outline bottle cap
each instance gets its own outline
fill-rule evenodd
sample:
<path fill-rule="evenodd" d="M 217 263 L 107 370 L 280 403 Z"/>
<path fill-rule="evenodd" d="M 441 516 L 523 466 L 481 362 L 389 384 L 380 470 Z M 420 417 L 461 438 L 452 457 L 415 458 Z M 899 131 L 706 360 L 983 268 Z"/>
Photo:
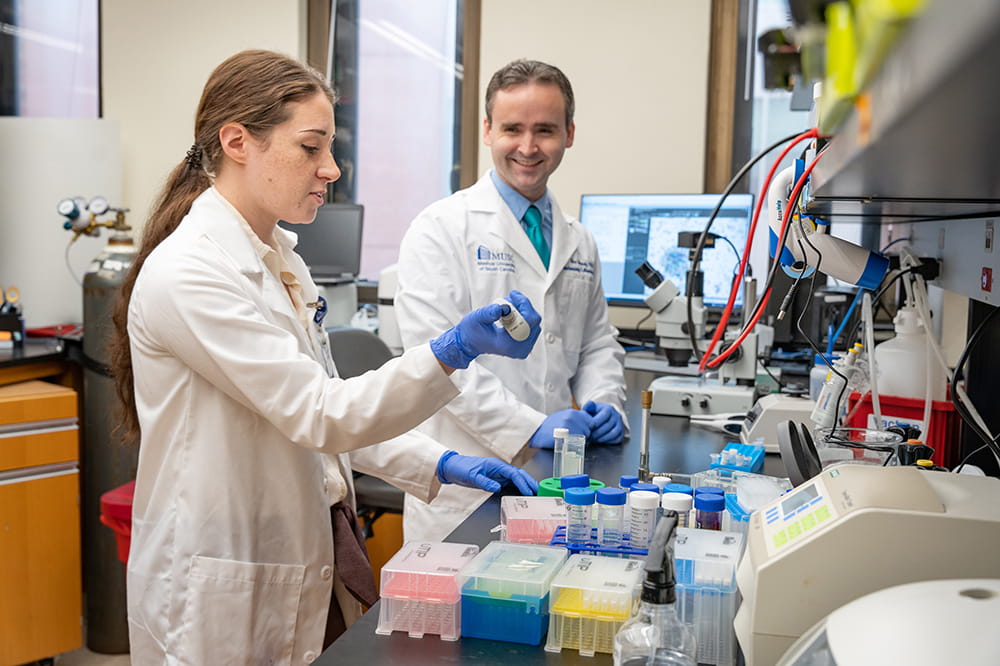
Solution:
<path fill-rule="evenodd" d="M 696 510 L 711 511 L 721 511 L 725 509 L 725 499 L 723 495 L 709 494 L 699 494 L 694 497 L 694 507 Z"/>
<path fill-rule="evenodd" d="M 581 506 L 586 506 L 593 505 L 595 500 L 595 492 L 589 488 L 572 487 L 565 490 L 564 495 L 564 500 L 566 504 Z"/>
<path fill-rule="evenodd" d="M 693 497 L 685 493 L 679 493 L 670 492 L 662 494 L 661 503 L 662 509 L 671 509 L 680 512 L 687 512 L 692 508 L 693 502 Z"/>
<path fill-rule="evenodd" d="M 596 489 L 596 499 L 598 504 L 618 506 L 626 504 L 627 495 L 626 491 L 620 488 L 605 488 Z"/>
<path fill-rule="evenodd" d="M 672 482 L 669 476 L 658 475 L 651 478 L 651 483 L 657 486 L 660 490 L 662 492 L 663 487 Z"/>
<path fill-rule="evenodd" d="M 671 483 L 664 486 L 663 491 L 664 493 L 675 492 L 680 493 L 684 493 L 689 495 L 693 495 L 693 488 L 689 485 L 678 483 Z"/>
<path fill-rule="evenodd" d="M 920 459 L 915 462 L 916 465 L 920 467 L 929 468 L 933 467 L 934 465 L 933 461 L 925 459 Z"/>
<path fill-rule="evenodd" d="M 694 496 L 696 497 L 700 494 L 706 494 L 724 495 L 725 491 L 721 488 L 713 486 L 709 486 L 700 486 L 694 489 Z"/>
<path fill-rule="evenodd" d="M 660 496 L 656 491 L 634 490 L 629 495 L 629 503 L 632 508 L 641 510 L 648 509 L 655 509 L 659 507 L 660 500 Z"/>
<path fill-rule="evenodd" d="M 836 360 L 840 358 L 840 354 L 814 354 L 814 365 L 821 365 L 825 367 L 824 357 L 831 363 Z"/>
<path fill-rule="evenodd" d="M 553 437 L 565 437 L 569 435 L 569 432 L 567 428 L 553 428 Z"/>
<path fill-rule="evenodd" d="M 560 477 L 560 484 L 562 489 L 579 488 L 588 488 L 590 484 L 589 474 L 575 474 Z"/>
<path fill-rule="evenodd" d="M 632 484 L 630 488 L 630 492 L 641 491 L 650 491 L 655 493 L 659 496 L 660 491 L 659 487 L 651 483 L 639 482 Z"/>
<path fill-rule="evenodd" d="M 630 489 L 633 484 L 638 482 L 638 476 L 634 475 L 621 475 L 619 483 L 620 487 L 624 489 Z"/>

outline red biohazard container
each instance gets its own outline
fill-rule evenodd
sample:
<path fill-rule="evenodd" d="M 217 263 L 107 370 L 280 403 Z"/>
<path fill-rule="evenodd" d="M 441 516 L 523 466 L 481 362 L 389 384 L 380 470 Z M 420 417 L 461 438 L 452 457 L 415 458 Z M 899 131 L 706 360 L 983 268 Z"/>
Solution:
<path fill-rule="evenodd" d="M 848 414 L 852 414 L 846 424 L 851 427 L 883 429 L 892 425 L 911 426 L 919 427 L 923 418 L 924 410 L 924 400 L 879 394 L 882 424 L 869 423 L 873 408 L 870 393 L 866 394 L 858 407 L 854 409 L 861 397 L 857 391 L 849 397 Z M 960 447 L 961 425 L 960 416 L 951 401 L 933 401 L 929 425 L 927 431 L 919 436 L 922 442 L 935 450 L 932 459 L 935 464 L 950 469 L 954 468 L 960 461 Z"/>
<path fill-rule="evenodd" d="M 130 545 L 132 506 L 135 484 L 134 480 L 119 487 L 106 492 L 101 495 L 101 512 L 100 521 L 114 532 L 116 538 L 118 559 L 123 563 L 127 563 Z"/>

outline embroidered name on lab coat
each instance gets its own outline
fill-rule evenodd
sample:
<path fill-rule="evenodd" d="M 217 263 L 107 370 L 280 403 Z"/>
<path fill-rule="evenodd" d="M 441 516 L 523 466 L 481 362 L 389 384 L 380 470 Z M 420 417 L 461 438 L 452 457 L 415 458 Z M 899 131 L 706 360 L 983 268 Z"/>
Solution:
<path fill-rule="evenodd" d="M 564 267 L 563 271 L 569 273 L 568 277 L 575 279 L 587 280 L 588 282 L 593 281 L 595 272 L 595 263 L 588 261 L 581 261 L 574 258 L 571 258 Z"/>

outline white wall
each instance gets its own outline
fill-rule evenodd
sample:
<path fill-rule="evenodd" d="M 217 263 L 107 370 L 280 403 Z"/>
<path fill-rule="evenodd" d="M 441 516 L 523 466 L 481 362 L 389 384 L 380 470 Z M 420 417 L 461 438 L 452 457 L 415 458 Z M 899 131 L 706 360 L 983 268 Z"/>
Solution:
<path fill-rule="evenodd" d="M 121 167 L 117 124 L 104 119 L 34 118 L 6 117 L 0 119 L 0 205 L 0 287 L 18 287 L 26 326 L 31 328 L 82 321 L 82 291 L 79 282 L 90 262 L 107 243 L 108 233 L 104 229 L 98 238 L 83 236 L 71 245 L 73 234 L 62 227 L 66 219 L 57 213 L 57 205 L 62 199 L 79 196 L 89 200 L 97 195 L 104 196 L 115 206 L 121 197 Z M 114 215 L 101 216 L 101 220 L 114 220 Z"/>
<path fill-rule="evenodd" d="M 248 48 L 273 49 L 304 60 L 306 52 L 306 0 L 172 0 L 163 3 L 150 0 L 103 0 L 101 5 L 103 117 L 117 120 L 121 128 L 124 206 L 130 208 L 129 223 L 140 228 L 168 173 L 182 160 L 193 141 L 194 118 L 201 91 L 212 69 L 230 55 Z"/>
<path fill-rule="evenodd" d="M 486 115 L 482 98 L 492 73 L 507 62 L 520 57 L 545 61 L 560 68 L 570 79 L 576 99 L 576 137 L 549 185 L 563 209 L 576 217 L 581 193 L 699 193 L 703 188 L 710 17 L 710 2 L 685 0 L 630 0 L 626 3 L 610 3 L 605 0 L 482 0 L 480 71 L 480 120 Z M 484 173 L 492 166 L 488 148 L 480 146 L 479 173 Z"/>

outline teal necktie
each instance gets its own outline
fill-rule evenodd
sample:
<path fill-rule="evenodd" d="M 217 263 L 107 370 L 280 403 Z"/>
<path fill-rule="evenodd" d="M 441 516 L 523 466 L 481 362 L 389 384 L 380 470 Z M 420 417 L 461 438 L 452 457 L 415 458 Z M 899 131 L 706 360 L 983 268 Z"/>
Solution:
<path fill-rule="evenodd" d="M 539 255 L 543 264 L 547 270 L 549 265 L 550 253 L 548 245 L 543 234 L 541 222 L 542 216 L 538 208 L 533 205 L 526 210 L 523 218 L 526 228 L 526 232 L 529 238 Z"/>

